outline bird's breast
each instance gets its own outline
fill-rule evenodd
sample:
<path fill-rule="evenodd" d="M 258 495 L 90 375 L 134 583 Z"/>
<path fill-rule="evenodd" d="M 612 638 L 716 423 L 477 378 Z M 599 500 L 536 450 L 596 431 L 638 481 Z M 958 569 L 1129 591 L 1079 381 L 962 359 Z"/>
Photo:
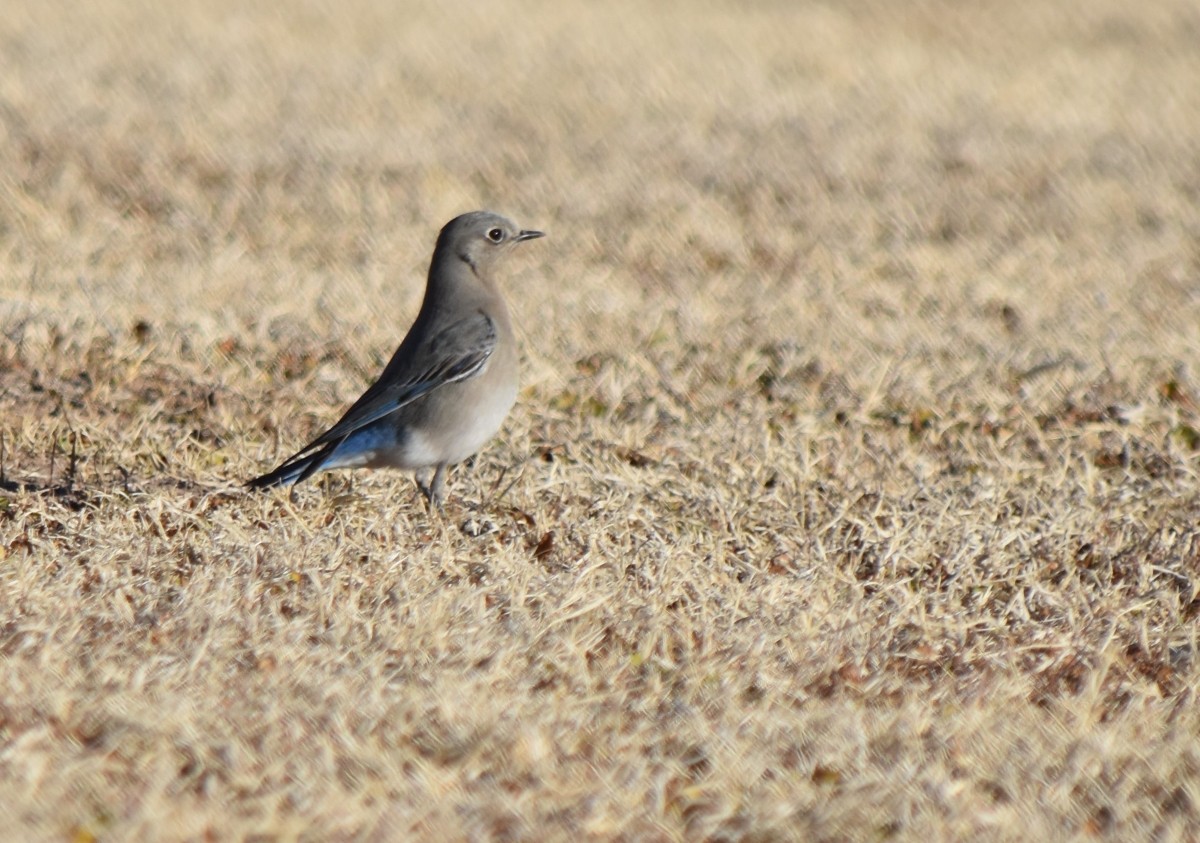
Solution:
<path fill-rule="evenodd" d="M 518 378 L 515 360 L 509 361 L 493 357 L 477 377 L 453 386 L 461 391 L 461 399 L 452 403 L 456 409 L 452 418 L 444 418 L 439 428 L 443 456 L 441 461 L 451 464 L 461 462 L 482 449 L 499 430 L 515 402 L 518 390 Z"/>

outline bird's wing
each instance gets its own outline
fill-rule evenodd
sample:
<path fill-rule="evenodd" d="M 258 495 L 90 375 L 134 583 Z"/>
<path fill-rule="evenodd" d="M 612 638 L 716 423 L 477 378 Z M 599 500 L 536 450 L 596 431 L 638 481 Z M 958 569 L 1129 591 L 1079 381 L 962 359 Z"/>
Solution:
<path fill-rule="evenodd" d="M 495 322 L 484 311 L 477 311 L 435 333 L 429 341 L 414 350 L 416 364 L 405 367 L 413 374 L 396 380 L 381 376 L 347 411 L 336 424 L 297 453 L 293 459 L 324 445 L 344 439 L 352 433 L 395 412 L 439 387 L 468 379 L 477 375 L 495 350 L 498 338 Z"/>

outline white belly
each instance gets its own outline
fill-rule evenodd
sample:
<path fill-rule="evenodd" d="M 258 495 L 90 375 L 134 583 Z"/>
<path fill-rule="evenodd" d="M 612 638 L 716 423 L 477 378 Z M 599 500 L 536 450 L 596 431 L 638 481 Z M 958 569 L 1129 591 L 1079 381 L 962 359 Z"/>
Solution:
<path fill-rule="evenodd" d="M 476 403 L 470 412 L 462 414 L 456 420 L 454 435 L 442 437 L 441 458 L 434 461 L 453 464 L 463 461 L 483 448 L 497 433 L 515 402 L 518 387 L 514 381 L 510 387 L 493 391 L 487 400 Z"/>
<path fill-rule="evenodd" d="M 412 424 L 397 429 L 395 422 L 386 418 L 352 434 L 337 448 L 324 465 L 323 469 L 367 467 L 378 468 L 387 467 L 416 470 L 442 464 L 453 464 L 463 461 L 483 448 L 499 429 L 515 401 L 518 386 L 514 381 L 511 385 L 487 390 L 483 400 L 463 401 L 462 406 L 422 425 Z"/>

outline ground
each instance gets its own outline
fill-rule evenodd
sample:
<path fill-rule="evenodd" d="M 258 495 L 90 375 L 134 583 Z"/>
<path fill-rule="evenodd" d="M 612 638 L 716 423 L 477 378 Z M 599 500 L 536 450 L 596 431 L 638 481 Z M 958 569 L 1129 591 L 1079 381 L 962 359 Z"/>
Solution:
<path fill-rule="evenodd" d="M 1200 367 L 1200 9 L 1192 2 L 634 2 L 536 4 L 145 2 L 56 0 L 7 10 L 0 30 L 0 834 L 10 840 L 1190 840 L 1200 826 Z M 482 206 L 550 234 L 522 248 L 502 282 L 521 330 L 523 390 L 492 446 L 451 475 L 444 514 L 429 514 L 411 478 L 398 472 L 334 472 L 287 495 L 241 489 L 336 419 L 386 361 L 416 312 L 435 232 L 452 215 Z"/>

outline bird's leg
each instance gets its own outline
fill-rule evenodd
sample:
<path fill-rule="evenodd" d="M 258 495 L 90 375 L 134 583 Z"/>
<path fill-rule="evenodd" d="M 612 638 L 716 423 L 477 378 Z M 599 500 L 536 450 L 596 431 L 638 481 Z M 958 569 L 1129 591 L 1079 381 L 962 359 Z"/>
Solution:
<path fill-rule="evenodd" d="M 445 478 L 447 467 L 445 463 L 438 463 L 430 481 L 427 489 L 423 489 L 429 502 L 430 509 L 441 509 L 444 495 L 445 482 Z"/>

